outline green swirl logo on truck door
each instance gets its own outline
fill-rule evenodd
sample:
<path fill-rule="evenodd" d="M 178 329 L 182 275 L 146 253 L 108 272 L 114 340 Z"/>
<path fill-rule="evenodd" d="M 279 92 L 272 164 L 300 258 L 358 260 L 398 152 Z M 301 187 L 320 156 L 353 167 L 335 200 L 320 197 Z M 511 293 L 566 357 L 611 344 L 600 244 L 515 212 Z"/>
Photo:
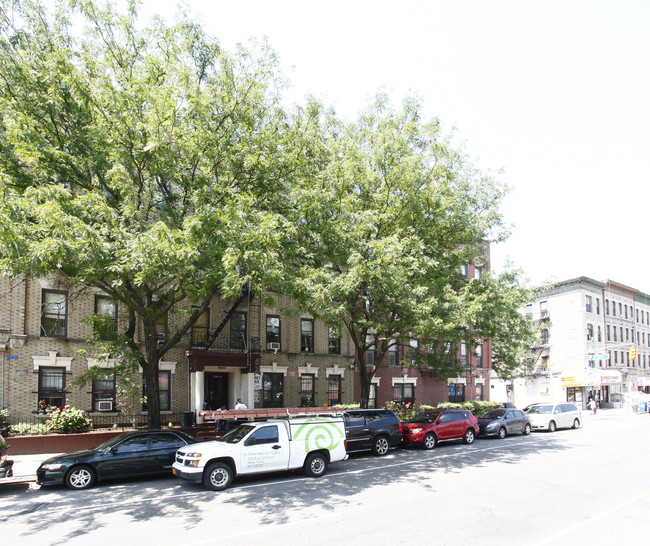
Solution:
<path fill-rule="evenodd" d="M 337 448 L 344 439 L 344 434 L 342 430 L 342 426 L 337 426 L 330 421 L 324 419 L 314 418 L 308 420 L 298 428 L 294 435 L 296 441 L 302 440 L 301 435 L 304 435 L 305 449 L 308 452 L 318 449 L 326 449 L 331 451 Z"/>

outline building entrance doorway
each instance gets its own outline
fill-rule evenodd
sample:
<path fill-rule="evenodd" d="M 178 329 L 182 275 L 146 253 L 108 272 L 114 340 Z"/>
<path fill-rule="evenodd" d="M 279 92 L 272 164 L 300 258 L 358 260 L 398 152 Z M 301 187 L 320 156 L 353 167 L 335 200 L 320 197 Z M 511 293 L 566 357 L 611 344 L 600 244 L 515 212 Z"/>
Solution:
<path fill-rule="evenodd" d="M 212 410 L 217 410 L 223 405 L 228 408 L 228 373 L 217 373 L 205 372 L 205 404 Z"/>

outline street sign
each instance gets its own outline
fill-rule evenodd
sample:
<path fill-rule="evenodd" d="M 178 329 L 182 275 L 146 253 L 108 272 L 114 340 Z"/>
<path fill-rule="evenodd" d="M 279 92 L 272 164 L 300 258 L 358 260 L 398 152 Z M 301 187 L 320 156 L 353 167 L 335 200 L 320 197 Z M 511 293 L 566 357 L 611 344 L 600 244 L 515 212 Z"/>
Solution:
<path fill-rule="evenodd" d="M 18 359 L 18 355 L 7 355 L 6 358 L 12 360 Z"/>
<path fill-rule="evenodd" d="M 585 361 L 586 360 L 608 360 L 609 358 L 609 354 L 589 354 L 584 356 Z"/>

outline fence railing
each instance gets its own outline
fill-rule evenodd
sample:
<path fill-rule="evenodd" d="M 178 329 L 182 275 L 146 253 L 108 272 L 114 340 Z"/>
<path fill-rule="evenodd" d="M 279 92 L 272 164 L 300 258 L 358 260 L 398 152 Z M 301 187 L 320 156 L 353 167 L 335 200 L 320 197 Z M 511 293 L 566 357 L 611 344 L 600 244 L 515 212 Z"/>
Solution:
<path fill-rule="evenodd" d="M 87 413 L 92 422 L 94 429 L 115 428 L 125 429 L 134 427 L 133 419 L 137 428 L 146 427 L 148 424 L 148 417 L 146 413 L 139 413 L 134 416 L 134 419 L 127 418 L 124 414 L 113 412 L 104 414 L 93 412 L 87 412 Z M 36 414 L 30 417 L 19 419 L 9 419 L 10 426 L 27 425 L 35 425 L 44 424 L 48 418 L 47 414 Z M 170 424 L 173 426 L 180 426 L 181 422 L 181 412 L 173 412 L 163 411 L 161 414 L 161 423 L 164 427 Z"/>

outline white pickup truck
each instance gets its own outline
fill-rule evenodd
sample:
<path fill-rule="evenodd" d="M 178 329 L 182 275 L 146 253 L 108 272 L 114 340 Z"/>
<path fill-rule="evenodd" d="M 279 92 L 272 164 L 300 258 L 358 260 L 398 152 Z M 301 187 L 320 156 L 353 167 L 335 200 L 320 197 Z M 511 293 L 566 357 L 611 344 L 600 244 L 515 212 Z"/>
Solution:
<path fill-rule="evenodd" d="M 321 477 L 327 470 L 329 463 L 347 459 L 346 437 L 343 419 L 339 417 L 313 417 L 272 420 L 263 422 L 252 422 L 244 424 L 229 432 L 216 441 L 203 442 L 186 446 L 177 451 L 173 469 L 174 476 L 191 481 L 202 482 L 206 488 L 217 491 L 225 489 L 230 485 L 235 476 L 303 468 L 306 474 L 313 477 Z"/>

